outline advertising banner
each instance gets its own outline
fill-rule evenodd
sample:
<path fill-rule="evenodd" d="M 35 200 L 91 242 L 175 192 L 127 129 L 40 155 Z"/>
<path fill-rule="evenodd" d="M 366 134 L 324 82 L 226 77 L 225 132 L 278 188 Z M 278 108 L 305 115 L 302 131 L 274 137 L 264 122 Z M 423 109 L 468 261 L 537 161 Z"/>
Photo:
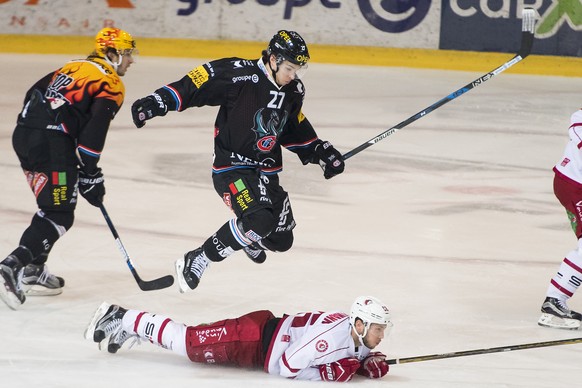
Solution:
<path fill-rule="evenodd" d="M 341 45 L 438 49 L 439 40 L 440 1 L 426 0 L 394 1 L 360 0 L 127 0 L 0 0 L 0 34 L 91 35 L 105 25 L 113 25 L 128 30 L 136 37 L 175 38 L 214 40 L 225 39 L 229 40 L 262 41 L 268 40 L 278 29 L 291 29 L 299 32 L 311 43 Z"/>
<path fill-rule="evenodd" d="M 443 0 L 439 49 L 445 49 L 478 51 L 515 52 L 519 49 L 520 39 L 521 14 L 524 7 L 535 9 L 539 15 L 536 27 L 533 54 L 545 54 L 565 56 L 582 56 L 582 0 Z"/>

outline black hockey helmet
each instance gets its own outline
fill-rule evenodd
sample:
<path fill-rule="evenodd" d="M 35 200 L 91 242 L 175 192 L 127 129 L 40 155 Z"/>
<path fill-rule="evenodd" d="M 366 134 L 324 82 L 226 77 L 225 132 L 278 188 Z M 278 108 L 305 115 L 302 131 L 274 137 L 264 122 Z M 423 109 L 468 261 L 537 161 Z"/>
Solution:
<path fill-rule="evenodd" d="M 296 31 L 280 30 L 274 35 L 270 41 L 266 51 L 267 55 L 275 55 L 278 64 L 285 60 L 300 66 L 305 66 L 310 58 L 307 46 L 303 38 Z"/>

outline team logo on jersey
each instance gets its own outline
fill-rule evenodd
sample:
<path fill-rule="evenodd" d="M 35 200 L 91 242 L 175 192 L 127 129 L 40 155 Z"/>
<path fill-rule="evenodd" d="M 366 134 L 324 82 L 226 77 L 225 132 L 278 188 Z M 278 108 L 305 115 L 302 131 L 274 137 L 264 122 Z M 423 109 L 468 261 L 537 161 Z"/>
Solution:
<path fill-rule="evenodd" d="M 257 148 L 261 151 L 263 152 L 267 152 L 271 150 L 275 144 L 276 142 L 276 136 L 267 136 L 258 140 L 257 144 Z"/>
<path fill-rule="evenodd" d="M 317 351 L 322 353 L 328 350 L 329 346 L 327 342 L 328 341 L 322 340 L 317 341 L 316 345 L 315 346 Z"/>
<path fill-rule="evenodd" d="M 265 108 L 261 108 L 255 113 L 254 118 L 255 125 L 253 129 L 257 136 L 256 149 L 262 152 L 270 152 L 277 142 L 276 141 L 277 137 L 282 131 L 287 121 L 288 114 L 285 110 L 283 118 L 281 118 L 276 110 L 266 110 Z"/>

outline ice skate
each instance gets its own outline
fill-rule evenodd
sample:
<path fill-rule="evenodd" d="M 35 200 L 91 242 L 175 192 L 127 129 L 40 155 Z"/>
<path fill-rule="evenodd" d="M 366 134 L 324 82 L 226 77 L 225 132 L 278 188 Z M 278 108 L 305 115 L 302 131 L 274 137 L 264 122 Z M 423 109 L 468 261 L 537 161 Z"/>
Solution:
<path fill-rule="evenodd" d="M 128 339 L 133 339 L 133 341 L 128 348 L 131 348 L 137 341 L 139 344 L 139 337 L 136 333 L 131 333 L 123 329 L 121 329 L 116 332 L 110 336 L 107 351 L 110 353 L 116 353 L 123 345 Z"/>
<path fill-rule="evenodd" d="M 203 274 L 209 264 L 209 260 L 204 254 L 202 248 L 198 248 L 185 254 L 184 258 L 176 260 L 175 265 L 179 289 L 181 293 L 195 289 L 198 285 Z"/>
<path fill-rule="evenodd" d="M 112 305 L 106 302 L 103 302 L 96 311 L 92 319 L 86 329 L 84 335 L 86 339 L 91 340 L 100 344 L 108 335 L 115 338 L 122 329 L 121 325 L 123 317 L 127 310 L 117 305 Z M 121 346 L 120 345 L 115 351 Z M 124 341 L 120 343 L 123 344 Z"/>
<path fill-rule="evenodd" d="M 243 250 L 247 256 L 249 258 L 254 262 L 258 264 L 264 263 L 267 257 L 265 251 L 262 249 L 256 249 L 252 244 L 248 246 L 243 248 Z"/>
<path fill-rule="evenodd" d="M 546 298 L 541 308 L 542 315 L 538 321 L 538 325 L 547 327 L 571 330 L 576 330 L 580 328 L 582 318 L 582 314 L 569 309 L 567 306 L 565 301 L 561 301 L 556 298 L 546 297 Z"/>
<path fill-rule="evenodd" d="M 26 295 L 31 296 L 48 296 L 57 295 L 62 293 L 62 288 L 64 285 L 64 280 L 62 277 L 56 276 L 50 273 L 46 264 L 40 265 L 30 264 L 24 267 L 22 282 L 22 287 Z"/>
<path fill-rule="evenodd" d="M 26 298 L 21 287 L 22 283 L 23 267 L 18 258 L 10 254 L 5 260 L 0 263 L 0 297 L 11 309 L 16 310 L 25 302 Z"/>

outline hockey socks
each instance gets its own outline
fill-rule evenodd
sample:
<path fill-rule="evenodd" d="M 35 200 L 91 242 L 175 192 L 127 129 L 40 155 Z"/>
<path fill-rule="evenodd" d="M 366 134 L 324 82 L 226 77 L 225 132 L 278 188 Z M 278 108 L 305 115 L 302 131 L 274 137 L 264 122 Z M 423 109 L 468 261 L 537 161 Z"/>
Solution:
<path fill-rule="evenodd" d="M 567 299 L 573 296 L 582 281 L 582 258 L 577 250 L 571 252 L 566 256 L 561 264 L 558 272 L 552 279 L 547 292 L 547 297 L 554 297 L 560 299 Z"/>
<path fill-rule="evenodd" d="M 140 339 L 146 340 L 161 347 L 171 350 L 176 353 L 183 356 L 187 356 L 185 339 L 186 333 L 186 326 L 175 322 L 169 318 L 161 315 L 153 314 L 136 310 L 128 310 L 123 317 L 122 324 L 123 328 L 128 332 L 137 334 Z"/>
<path fill-rule="evenodd" d="M 582 315 L 575 311 L 569 309 L 566 302 L 571 297 L 572 297 L 582 282 L 582 258 L 578 250 L 574 250 L 565 257 L 556 275 L 552 278 L 547 291 L 547 296 L 541 308 L 542 314 L 538 322 L 539 325 L 548 327 L 564 329 L 578 329 L 581 325 Z"/>

